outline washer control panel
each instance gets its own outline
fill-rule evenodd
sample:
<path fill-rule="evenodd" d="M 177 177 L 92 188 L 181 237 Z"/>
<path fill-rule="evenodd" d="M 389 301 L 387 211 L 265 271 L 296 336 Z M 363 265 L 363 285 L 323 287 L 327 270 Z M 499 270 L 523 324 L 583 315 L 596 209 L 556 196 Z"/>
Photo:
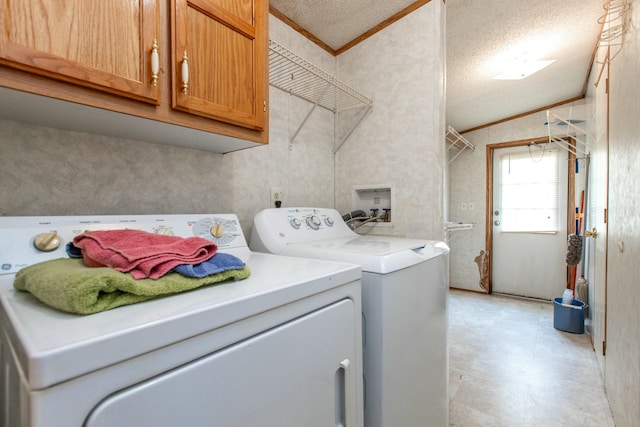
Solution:
<path fill-rule="evenodd" d="M 335 221 L 333 217 L 337 213 L 332 210 L 316 208 L 286 208 L 272 213 L 278 216 L 282 216 L 278 214 L 283 214 L 287 217 L 289 224 L 293 229 L 302 231 L 307 230 L 318 231 L 322 233 L 327 231 L 320 231 L 326 228 L 334 227 Z"/>
<path fill-rule="evenodd" d="M 237 217 L 232 214 L 195 214 L 173 215 L 85 216 L 25 217 L 0 217 L 0 274 L 14 273 L 26 266 L 51 259 L 67 257 L 66 246 L 74 237 L 87 231 L 98 230 L 127 229 L 143 230 L 151 233 L 184 237 L 200 237 L 215 242 L 220 252 L 231 253 L 246 261 L 250 252 Z"/>
<path fill-rule="evenodd" d="M 292 208 L 267 209 L 260 212 L 254 217 L 254 224 L 251 241 L 253 247 L 256 241 L 256 247 L 262 249 L 269 248 L 269 244 L 286 244 L 312 241 L 335 238 L 351 238 L 357 236 L 345 223 L 337 210 L 325 208 L 290 207 Z"/>

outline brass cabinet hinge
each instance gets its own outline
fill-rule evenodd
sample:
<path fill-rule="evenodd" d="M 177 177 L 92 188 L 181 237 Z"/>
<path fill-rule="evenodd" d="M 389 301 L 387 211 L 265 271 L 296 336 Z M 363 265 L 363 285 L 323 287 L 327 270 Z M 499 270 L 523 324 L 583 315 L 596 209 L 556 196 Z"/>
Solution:
<path fill-rule="evenodd" d="M 602 355 L 605 356 L 606 356 L 606 341 L 603 340 L 602 345 Z"/>
<path fill-rule="evenodd" d="M 266 100 L 263 100 L 263 112 L 266 112 L 267 110 Z"/>
<path fill-rule="evenodd" d="M 608 221 L 608 216 L 607 207 L 606 209 L 605 207 L 603 216 L 604 220 L 605 225 Z"/>

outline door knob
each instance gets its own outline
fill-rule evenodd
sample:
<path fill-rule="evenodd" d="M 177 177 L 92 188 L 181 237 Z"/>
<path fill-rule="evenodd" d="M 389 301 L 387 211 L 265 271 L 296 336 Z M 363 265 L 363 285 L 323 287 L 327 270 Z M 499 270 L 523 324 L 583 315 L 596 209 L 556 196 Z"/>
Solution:
<path fill-rule="evenodd" d="M 593 237 L 594 239 L 597 238 L 598 233 L 596 228 L 595 227 L 590 231 L 586 231 L 585 233 L 586 237 Z"/>

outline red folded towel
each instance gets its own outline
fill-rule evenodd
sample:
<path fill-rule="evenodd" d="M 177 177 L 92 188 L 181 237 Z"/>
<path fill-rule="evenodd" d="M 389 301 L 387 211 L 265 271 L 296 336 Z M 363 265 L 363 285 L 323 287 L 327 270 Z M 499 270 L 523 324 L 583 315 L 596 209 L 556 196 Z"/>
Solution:
<path fill-rule="evenodd" d="M 180 264 L 198 264 L 211 258 L 217 252 L 217 245 L 203 238 L 195 237 L 184 238 L 175 236 L 159 235 L 137 230 L 125 229 L 119 230 L 89 231 L 77 236 L 73 239 L 73 244 L 81 250 L 85 265 L 92 267 L 110 267 L 122 272 L 129 272 L 136 279 L 148 278 L 155 279 L 161 277 Z"/>

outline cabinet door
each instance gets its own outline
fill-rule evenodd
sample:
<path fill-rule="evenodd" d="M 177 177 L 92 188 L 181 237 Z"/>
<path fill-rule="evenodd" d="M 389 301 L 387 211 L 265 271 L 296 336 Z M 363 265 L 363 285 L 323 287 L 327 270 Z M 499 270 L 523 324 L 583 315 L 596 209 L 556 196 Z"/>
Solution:
<path fill-rule="evenodd" d="M 93 88 L 157 104 L 159 92 L 152 76 L 152 51 L 155 39 L 159 39 L 159 17 L 158 0 L 4 0 L 0 0 L 0 64 Z"/>
<path fill-rule="evenodd" d="M 263 130 L 265 126 L 266 104 L 266 51 L 268 7 L 266 0 L 172 0 L 173 21 L 172 38 L 173 89 L 172 105 L 176 109 L 256 130 Z"/>
<path fill-rule="evenodd" d="M 88 427 L 133 426 L 186 426 L 253 427 L 298 426 L 302 427 L 355 426 L 358 418 L 356 401 L 358 393 L 355 363 L 359 349 L 356 343 L 355 319 L 359 316 L 351 300 L 342 300 L 207 356 L 109 396 L 94 409 L 84 425 Z"/>

